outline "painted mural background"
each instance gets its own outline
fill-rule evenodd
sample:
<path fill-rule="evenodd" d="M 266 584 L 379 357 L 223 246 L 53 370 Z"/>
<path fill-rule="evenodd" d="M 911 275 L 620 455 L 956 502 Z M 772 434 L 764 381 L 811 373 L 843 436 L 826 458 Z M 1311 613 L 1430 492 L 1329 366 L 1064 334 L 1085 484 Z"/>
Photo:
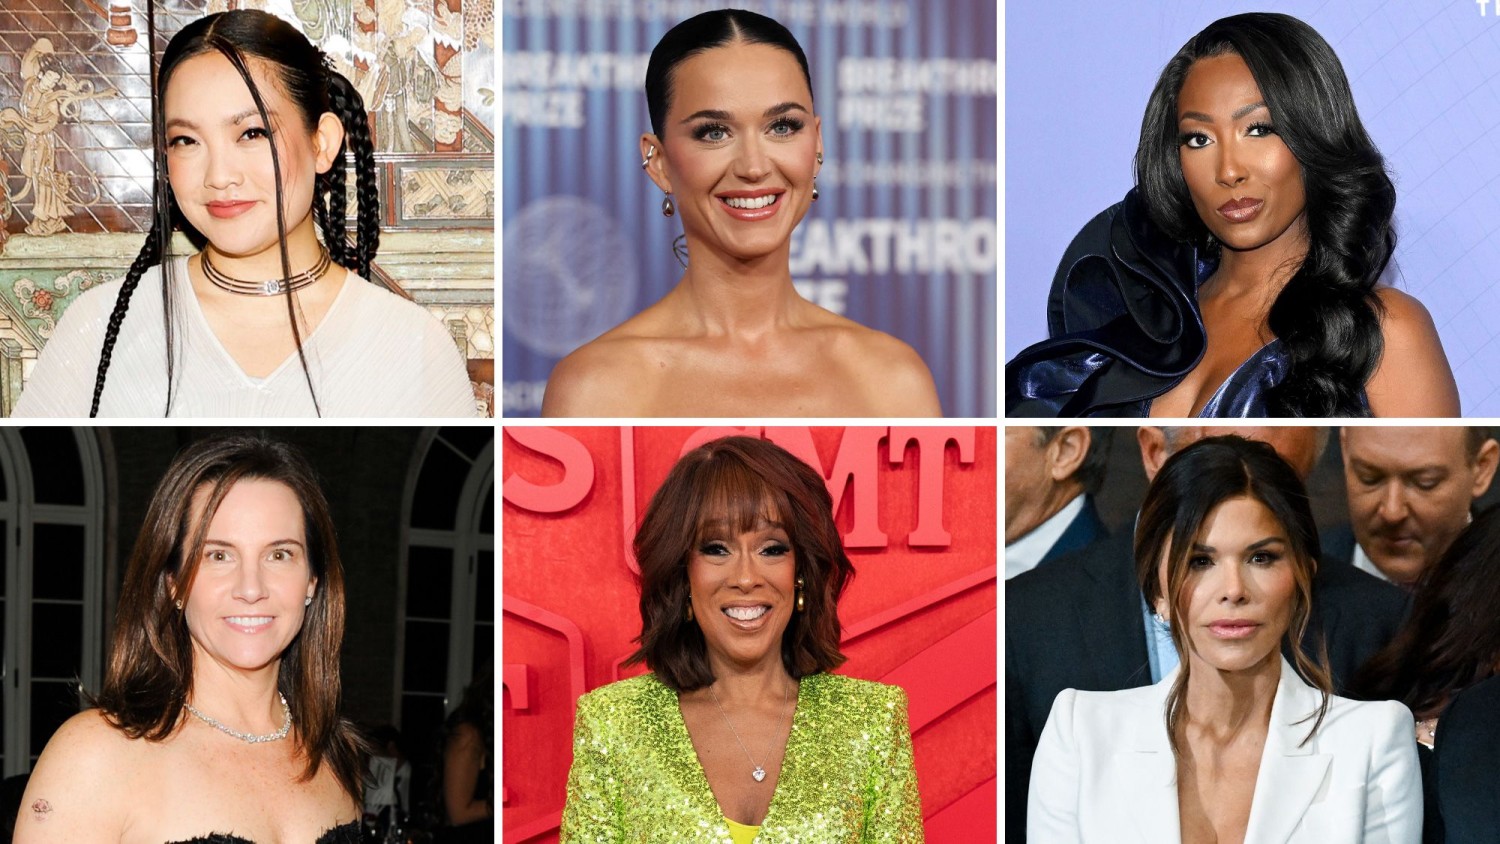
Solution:
<path fill-rule="evenodd" d="M 443 322 L 468 361 L 477 399 L 487 409 L 493 398 L 494 319 L 493 232 L 495 209 L 494 136 L 495 81 L 493 0 L 7 0 L 0 10 L 0 415 L 9 415 L 35 360 L 69 303 L 82 291 L 123 275 L 150 225 L 151 193 L 149 58 L 146 49 L 146 2 L 155 2 L 158 54 L 178 28 L 205 14 L 237 8 L 261 8 L 290 22 L 328 53 L 338 69 L 359 88 L 369 110 L 376 151 L 383 217 L 381 248 L 370 280 L 418 301 Z"/>

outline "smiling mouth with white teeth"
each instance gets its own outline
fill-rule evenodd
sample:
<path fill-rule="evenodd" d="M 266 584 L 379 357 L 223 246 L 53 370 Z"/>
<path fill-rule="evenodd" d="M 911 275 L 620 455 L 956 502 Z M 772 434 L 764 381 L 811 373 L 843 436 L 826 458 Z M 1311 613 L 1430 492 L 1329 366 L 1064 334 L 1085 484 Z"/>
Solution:
<path fill-rule="evenodd" d="M 259 627 L 269 624 L 273 619 L 268 616 L 262 616 L 260 617 L 227 617 L 226 621 L 235 625 L 247 627 Z"/>
<path fill-rule="evenodd" d="M 767 207 L 775 203 L 781 194 L 770 194 L 762 197 L 750 198 L 728 197 L 721 200 L 731 207 L 744 210 L 754 210 Z"/>
<path fill-rule="evenodd" d="M 771 610 L 768 606 L 762 605 L 760 606 L 748 607 L 744 606 L 726 607 L 722 611 L 733 619 L 741 621 L 753 621 L 759 618 Z"/>

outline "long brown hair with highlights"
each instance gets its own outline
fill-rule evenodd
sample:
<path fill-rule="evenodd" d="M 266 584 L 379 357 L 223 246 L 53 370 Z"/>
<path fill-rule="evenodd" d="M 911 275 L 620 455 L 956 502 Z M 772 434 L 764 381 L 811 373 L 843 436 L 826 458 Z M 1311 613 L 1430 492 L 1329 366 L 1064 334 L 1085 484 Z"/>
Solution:
<path fill-rule="evenodd" d="M 793 679 L 832 669 L 843 663 L 836 603 L 854 572 L 834 522 L 831 497 L 822 477 L 813 468 L 774 443 L 737 435 L 716 440 L 687 453 L 676 463 L 651 500 L 635 538 L 634 547 L 640 570 L 642 631 L 637 640 L 641 645 L 626 664 L 645 662 L 664 683 L 680 691 L 690 691 L 714 682 L 701 628 L 684 617 L 689 595 L 687 559 L 702 540 L 705 525 L 720 521 L 741 532 L 750 531 L 763 518 L 780 523 L 787 532 L 802 585 L 805 609 L 794 613 L 782 636 L 781 655 L 784 666 Z"/>
<path fill-rule="evenodd" d="M 1315 735 L 1327 713 L 1332 687 L 1325 644 L 1320 641 L 1315 659 L 1301 647 L 1310 622 L 1312 581 L 1322 549 L 1305 487 L 1293 469 L 1268 444 L 1233 436 L 1203 438 L 1171 456 L 1163 465 L 1147 491 L 1135 532 L 1134 551 L 1138 581 L 1149 607 L 1165 596 L 1174 620 L 1186 618 L 1186 588 L 1192 549 L 1212 513 L 1226 500 L 1245 496 L 1263 504 L 1287 533 L 1295 585 L 1291 621 L 1282 641 L 1302 679 L 1320 691 L 1322 700 L 1304 744 Z M 1181 756 L 1177 734 L 1191 669 L 1188 655 L 1192 646 L 1182 625 L 1173 623 L 1170 632 L 1181 663 L 1166 702 L 1167 733 L 1175 756 Z M 1165 558 L 1167 573 L 1165 593 L 1158 571 Z"/>
<path fill-rule="evenodd" d="M 307 761 L 302 780 L 310 780 L 326 762 L 348 794 L 360 800 L 366 748 L 350 722 L 341 717 L 340 653 L 345 621 L 344 578 L 328 504 L 311 468 L 299 451 L 285 443 L 249 436 L 225 436 L 199 441 L 179 451 L 156 488 L 129 561 L 122 589 L 104 688 L 94 701 L 109 722 L 132 739 L 163 740 L 179 729 L 193 681 L 193 646 L 188 627 L 173 602 L 190 596 L 210 523 L 226 493 L 240 480 L 270 480 L 286 485 L 297 496 L 303 512 L 308 562 L 318 583 L 312 602 L 305 611 L 302 629 L 280 657 L 278 686 L 294 713 L 295 740 Z M 209 491 L 202 513 L 195 513 L 191 499 L 203 488 Z"/>

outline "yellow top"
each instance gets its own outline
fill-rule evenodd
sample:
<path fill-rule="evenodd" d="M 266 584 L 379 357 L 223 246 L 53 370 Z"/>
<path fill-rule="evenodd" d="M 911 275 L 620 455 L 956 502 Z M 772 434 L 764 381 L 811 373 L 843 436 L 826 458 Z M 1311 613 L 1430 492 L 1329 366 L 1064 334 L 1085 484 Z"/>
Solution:
<path fill-rule="evenodd" d="M 752 844 L 761 827 L 740 824 L 731 820 L 726 817 L 725 822 L 728 826 L 733 844 Z"/>

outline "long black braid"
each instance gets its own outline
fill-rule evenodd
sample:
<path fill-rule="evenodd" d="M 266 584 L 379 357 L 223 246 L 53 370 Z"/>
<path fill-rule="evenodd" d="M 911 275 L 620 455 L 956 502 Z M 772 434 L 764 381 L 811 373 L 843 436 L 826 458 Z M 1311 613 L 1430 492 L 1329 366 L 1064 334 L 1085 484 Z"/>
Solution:
<path fill-rule="evenodd" d="M 380 214 L 374 151 L 363 101 L 350 81 L 332 68 L 329 59 L 291 26 L 267 13 L 249 10 L 213 14 L 189 24 L 169 42 L 158 70 L 154 47 L 154 2 L 147 2 L 147 24 L 152 74 L 157 80 L 151 89 L 154 160 L 154 220 L 145 244 L 128 271 L 109 319 L 96 377 L 90 416 L 96 416 L 112 355 L 131 298 L 147 268 L 161 264 L 167 359 L 168 390 L 164 415 L 171 415 L 174 363 L 172 283 L 166 277 L 172 229 L 180 227 L 200 250 L 208 244 L 175 207 L 167 180 L 165 134 L 161 103 L 173 69 L 185 59 L 214 50 L 224 55 L 244 79 L 271 139 L 270 146 L 277 194 L 277 221 L 283 276 L 290 276 L 280 163 L 273 124 L 244 59 L 247 54 L 273 63 L 288 96 L 301 108 L 307 126 L 315 126 L 321 113 L 332 112 L 345 128 L 345 140 L 328 172 L 317 177 L 312 212 L 333 261 L 367 280 L 378 247 Z M 344 152 L 352 152 L 356 171 L 356 231 L 352 245 L 347 237 Z M 289 289 L 284 294 L 294 341 L 316 412 L 321 415 L 301 339 L 294 300 Z"/>

